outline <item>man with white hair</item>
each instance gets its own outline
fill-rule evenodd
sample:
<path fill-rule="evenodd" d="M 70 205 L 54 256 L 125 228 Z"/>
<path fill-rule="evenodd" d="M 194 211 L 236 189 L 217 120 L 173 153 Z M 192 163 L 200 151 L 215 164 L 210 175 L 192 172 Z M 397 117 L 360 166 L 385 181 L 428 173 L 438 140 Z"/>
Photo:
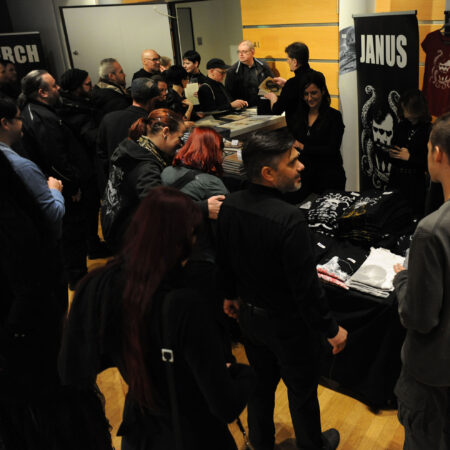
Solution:
<path fill-rule="evenodd" d="M 259 86 L 264 79 L 268 77 L 273 77 L 273 74 L 268 65 L 264 62 L 254 57 L 255 51 L 254 45 L 251 41 L 245 40 L 238 45 L 238 54 L 239 60 L 228 70 L 225 85 L 233 100 L 238 99 L 246 100 L 250 106 L 255 106 L 258 101 L 258 96 Z"/>
<path fill-rule="evenodd" d="M 119 62 L 113 58 L 107 58 L 100 61 L 99 72 L 99 81 L 92 90 L 92 101 L 95 107 L 99 110 L 102 118 L 108 112 L 124 109 L 131 104 L 131 99 L 126 90 L 126 76 Z"/>

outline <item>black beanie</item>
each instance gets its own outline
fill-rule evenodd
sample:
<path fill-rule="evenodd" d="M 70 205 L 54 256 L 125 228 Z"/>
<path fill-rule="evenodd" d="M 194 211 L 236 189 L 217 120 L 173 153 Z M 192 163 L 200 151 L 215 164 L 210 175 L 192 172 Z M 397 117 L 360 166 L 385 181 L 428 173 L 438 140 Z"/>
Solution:
<path fill-rule="evenodd" d="M 60 84 L 61 88 L 65 91 L 73 91 L 82 85 L 84 81 L 88 76 L 88 72 L 84 70 L 74 68 L 76 69 L 70 69 L 63 73 L 61 77 Z"/>

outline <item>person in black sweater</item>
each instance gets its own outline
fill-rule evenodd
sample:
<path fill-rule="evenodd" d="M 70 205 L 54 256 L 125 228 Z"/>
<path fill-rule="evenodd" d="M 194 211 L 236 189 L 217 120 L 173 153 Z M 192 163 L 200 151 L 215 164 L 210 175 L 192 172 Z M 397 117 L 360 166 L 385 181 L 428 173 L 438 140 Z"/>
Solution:
<path fill-rule="evenodd" d="M 217 261 L 223 272 L 225 294 L 224 311 L 233 317 L 238 315 L 247 356 L 258 377 L 256 389 L 248 403 L 248 419 L 250 440 L 255 449 L 274 449 L 275 429 L 273 419 L 275 391 L 281 377 L 288 388 L 289 405 L 298 448 L 335 450 L 339 441 L 339 433 L 335 430 L 321 434 L 320 414 L 317 393 L 321 339 L 327 336 L 335 355 L 345 347 L 347 332 L 338 325 L 332 314 L 318 278 L 307 224 L 303 213 L 297 208 L 283 201 L 280 194 L 300 189 L 303 166 L 298 159 L 298 152 L 294 146 L 294 139 L 284 130 L 252 135 L 245 144 L 242 154 L 244 163 L 250 183 L 248 189 L 233 193 L 226 198 L 219 214 L 217 233 Z"/>
<path fill-rule="evenodd" d="M 184 266 L 190 255 L 196 232 L 202 221 L 201 211 L 188 196 L 172 188 L 159 187 L 152 190 L 142 202 L 132 221 L 120 256 L 104 268 L 87 277 L 76 293 L 65 329 L 59 367 L 62 381 L 66 385 L 94 386 L 97 373 L 107 366 L 116 366 L 129 386 L 122 423 L 118 434 L 123 436 L 122 450 L 163 450 L 179 448 L 186 450 L 200 450 L 204 449 L 233 450 L 237 449 L 226 423 L 235 420 L 243 409 L 255 381 L 253 372 L 248 366 L 232 363 L 225 358 L 219 331 L 210 315 L 210 302 L 190 286 L 184 274 Z M 175 426 L 167 364 L 161 360 L 161 348 L 173 350 L 174 391 L 179 427 Z M 176 446 L 177 438 L 181 441 L 182 447 Z M 169 343 L 164 337 L 166 331 L 169 336 Z"/>
<path fill-rule="evenodd" d="M 303 92 L 303 99 L 299 105 L 293 130 L 293 135 L 297 139 L 300 152 L 300 159 L 305 166 L 301 191 L 303 197 L 313 193 L 320 194 L 327 189 L 345 190 L 346 178 L 340 148 L 345 127 L 340 112 L 330 106 L 331 99 L 327 89 L 324 76 L 319 72 L 312 71 L 303 78 L 305 86 Z"/>
<path fill-rule="evenodd" d="M 131 95 L 133 99 L 132 105 L 122 110 L 110 112 L 104 116 L 99 126 L 96 145 L 96 150 L 98 161 L 98 166 L 99 189 L 102 194 L 104 191 L 109 171 L 110 158 L 120 142 L 124 140 L 128 135 L 130 126 L 140 118 L 147 116 L 152 109 L 156 98 L 161 96 L 155 82 L 147 78 L 138 78 L 132 81 L 131 90 Z"/>
<path fill-rule="evenodd" d="M 215 111 L 227 111 L 235 109 L 241 109 L 248 106 L 247 102 L 239 99 L 232 101 L 230 94 L 227 91 L 223 84 L 228 67 L 222 59 L 214 58 L 207 62 L 208 77 L 200 87 L 198 92 L 198 96 L 200 104 L 200 109 L 202 112 Z"/>
<path fill-rule="evenodd" d="M 201 61 L 201 57 L 199 53 L 193 50 L 189 50 L 184 53 L 183 58 L 183 66 L 188 73 L 190 83 L 197 83 L 200 85 L 205 82 L 207 77 L 200 72 L 199 67 Z"/>
<path fill-rule="evenodd" d="M 431 129 L 431 117 L 428 111 L 426 100 L 421 91 L 417 89 L 405 91 L 400 100 L 400 110 L 403 117 L 398 126 L 393 139 L 393 147 L 389 152 L 392 166 L 390 171 L 388 189 L 397 189 L 401 192 L 412 208 L 414 215 L 418 218 L 422 218 L 424 214 L 426 192 L 427 154 L 427 145 Z"/>
<path fill-rule="evenodd" d="M 299 42 L 294 42 L 285 49 L 290 70 L 296 75 L 287 81 L 280 77 L 273 78 L 277 83 L 283 87 L 281 94 L 278 98 L 274 93 L 269 93 L 264 96 L 270 101 L 273 114 L 278 114 L 286 113 L 286 121 L 288 129 L 293 133 L 296 115 L 298 109 L 303 96 L 303 92 L 305 84 L 305 75 L 313 71 L 308 64 L 309 56 L 309 50 L 305 43 Z"/>
<path fill-rule="evenodd" d="M 173 65 L 165 73 L 167 81 L 170 87 L 167 94 L 166 103 L 168 108 L 174 111 L 188 121 L 191 119 L 191 115 L 193 111 L 193 104 L 188 100 L 186 98 L 184 94 L 184 89 L 188 83 L 189 79 L 188 72 L 181 66 L 177 65 Z"/>

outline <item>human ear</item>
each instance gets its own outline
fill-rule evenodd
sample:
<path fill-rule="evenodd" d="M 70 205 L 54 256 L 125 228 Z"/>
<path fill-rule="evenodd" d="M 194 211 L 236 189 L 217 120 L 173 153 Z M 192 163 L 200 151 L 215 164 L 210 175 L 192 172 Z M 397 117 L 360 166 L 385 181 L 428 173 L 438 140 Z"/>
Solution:
<path fill-rule="evenodd" d="M 274 181 L 274 169 L 269 166 L 263 166 L 263 167 L 261 170 L 261 178 L 271 183 Z"/>

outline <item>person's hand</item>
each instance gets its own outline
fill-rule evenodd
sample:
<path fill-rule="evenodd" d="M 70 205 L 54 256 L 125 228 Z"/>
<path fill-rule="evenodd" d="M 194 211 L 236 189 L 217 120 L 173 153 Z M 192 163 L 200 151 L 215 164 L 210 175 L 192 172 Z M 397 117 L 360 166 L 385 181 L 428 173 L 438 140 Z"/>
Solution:
<path fill-rule="evenodd" d="M 223 309 L 225 314 L 232 318 L 236 319 L 238 318 L 239 304 L 238 300 L 233 300 L 225 299 Z"/>
<path fill-rule="evenodd" d="M 225 200 L 225 196 L 223 195 L 216 195 L 218 196 L 213 196 L 208 199 L 208 218 L 216 220 L 218 217 L 218 215 L 223 202 Z"/>
<path fill-rule="evenodd" d="M 182 100 L 182 104 L 189 107 L 189 108 L 193 108 L 193 103 L 187 99 L 183 99 L 185 100 Z"/>
<path fill-rule="evenodd" d="M 287 80 L 281 77 L 274 77 L 273 79 L 275 83 L 282 87 L 286 84 Z"/>
<path fill-rule="evenodd" d="M 184 124 L 187 129 L 189 129 L 193 127 L 194 127 L 195 123 L 195 122 L 187 120 L 186 121 L 185 119 Z"/>
<path fill-rule="evenodd" d="M 332 351 L 333 355 L 335 355 L 342 351 L 345 348 L 347 340 L 348 333 L 345 329 L 340 326 L 339 325 L 338 332 L 335 337 L 331 338 L 328 339 L 328 341 L 332 347 Z"/>
<path fill-rule="evenodd" d="M 268 93 L 264 94 L 264 96 L 265 98 L 270 100 L 272 104 L 273 103 L 275 102 L 279 99 L 278 98 L 275 93 L 270 92 L 272 93 Z"/>
<path fill-rule="evenodd" d="M 248 106 L 248 105 L 247 101 L 242 100 L 238 99 L 231 102 L 232 109 L 241 109 Z"/>
<path fill-rule="evenodd" d="M 398 263 L 393 266 L 395 274 L 396 273 L 398 273 L 404 270 L 406 270 L 406 268 L 401 264 Z"/>
<path fill-rule="evenodd" d="M 198 112 L 196 113 L 199 118 L 201 118 L 205 117 L 205 113 L 203 112 Z"/>
<path fill-rule="evenodd" d="M 48 185 L 49 189 L 55 189 L 59 191 L 60 192 L 62 192 L 63 188 L 63 185 L 61 181 L 53 177 L 49 177 L 48 180 Z"/>
<path fill-rule="evenodd" d="M 81 201 L 81 189 L 78 189 L 77 193 L 71 197 L 73 202 L 77 203 Z"/>
<path fill-rule="evenodd" d="M 408 161 L 410 157 L 410 154 L 408 149 L 404 147 L 401 148 L 397 146 L 395 146 L 395 147 L 389 150 L 390 157 L 393 158 Z"/>

